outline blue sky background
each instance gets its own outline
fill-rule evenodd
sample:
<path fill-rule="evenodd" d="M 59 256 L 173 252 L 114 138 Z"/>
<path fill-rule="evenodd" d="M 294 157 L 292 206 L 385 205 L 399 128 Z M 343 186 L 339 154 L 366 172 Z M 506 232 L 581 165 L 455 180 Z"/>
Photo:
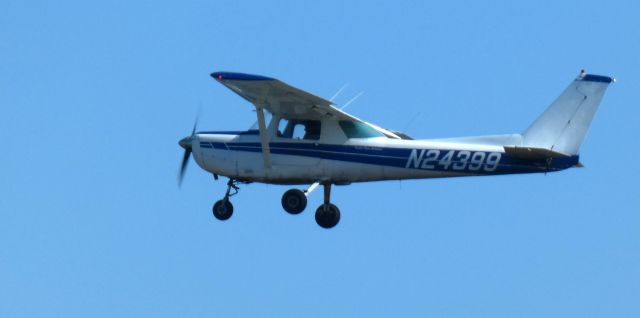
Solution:
<path fill-rule="evenodd" d="M 640 317 L 640 209 L 638 151 L 640 24 L 638 2 L 566 1 L 507 2 L 289 1 L 102 1 L 0 1 L 0 133 L 2 137 L 0 192 L 0 317 L 507 317 Z M 522 132 L 584 67 L 592 73 L 616 76 L 618 82 L 609 88 L 581 152 L 584 168 L 550 174 L 372 183 L 333 188 L 332 199 L 342 210 L 341 224 L 328 232 L 316 226 L 312 212 L 321 202 L 321 191 L 311 195 L 308 211 L 294 217 L 281 210 L 280 198 L 287 186 L 245 185 L 233 201 L 236 212 L 228 222 L 214 221 L 209 208 L 224 194 L 224 181 L 215 182 L 192 162 L 181 190 L 175 183 L 182 152 L 176 141 L 189 134 L 199 104 L 202 108 L 200 129 L 244 129 L 255 121 L 250 105 L 208 77 L 211 71 L 224 70 L 270 75 L 328 99 L 345 83 L 351 83 L 337 103 L 366 91 L 347 111 L 366 120 L 422 138 Z"/>

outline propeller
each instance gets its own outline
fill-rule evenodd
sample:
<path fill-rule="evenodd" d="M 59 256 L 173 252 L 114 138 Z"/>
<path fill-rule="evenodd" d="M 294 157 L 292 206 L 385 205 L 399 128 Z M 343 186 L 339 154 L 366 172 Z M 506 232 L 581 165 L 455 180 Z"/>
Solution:
<path fill-rule="evenodd" d="M 190 156 L 192 152 L 192 142 L 194 138 L 198 122 L 199 116 L 196 116 L 191 135 L 180 140 L 179 143 L 180 146 L 185 149 L 178 177 L 178 185 L 180 188 L 189 160 Z"/>

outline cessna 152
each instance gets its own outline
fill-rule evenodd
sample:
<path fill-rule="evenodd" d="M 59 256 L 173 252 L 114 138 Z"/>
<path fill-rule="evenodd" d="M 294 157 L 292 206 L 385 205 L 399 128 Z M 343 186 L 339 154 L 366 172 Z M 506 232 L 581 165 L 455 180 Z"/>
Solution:
<path fill-rule="evenodd" d="M 261 182 L 273 184 L 310 185 L 306 190 L 292 189 L 285 192 L 281 201 L 284 210 L 292 214 L 298 214 L 306 208 L 308 195 L 320 184 L 324 189 L 324 203 L 317 208 L 315 215 L 316 223 L 324 228 L 333 228 L 340 220 L 340 209 L 329 201 L 331 186 L 370 181 L 493 175 L 524 173 L 547 173 L 580 166 L 579 149 L 607 87 L 615 79 L 605 76 L 589 74 L 582 72 L 549 107 L 522 133 L 441 139 L 415 140 L 402 133 L 388 130 L 357 118 L 335 107 L 332 102 L 298 89 L 276 79 L 262 76 L 227 72 L 217 72 L 210 74 L 213 78 L 254 105 L 257 115 L 257 128 L 244 131 L 196 131 L 196 124 L 190 136 L 183 138 L 179 143 L 185 150 L 179 176 L 181 182 L 191 153 L 200 168 L 213 174 L 214 178 L 225 175 L 229 179 L 224 197 L 213 205 L 213 215 L 220 220 L 229 220 L 234 210 L 229 198 L 237 193 L 239 183 Z"/>

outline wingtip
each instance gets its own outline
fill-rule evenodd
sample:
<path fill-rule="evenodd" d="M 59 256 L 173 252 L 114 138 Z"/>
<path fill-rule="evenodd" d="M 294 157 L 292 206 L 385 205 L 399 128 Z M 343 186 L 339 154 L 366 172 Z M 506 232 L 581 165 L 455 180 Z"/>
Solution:
<path fill-rule="evenodd" d="M 210 74 L 211 77 L 217 80 L 222 80 L 223 78 L 222 72 L 214 72 Z"/>
<path fill-rule="evenodd" d="M 229 80 L 250 81 L 271 80 L 275 79 L 268 77 L 259 75 L 247 74 L 243 73 L 231 72 L 218 71 L 210 74 L 210 76 L 219 81 L 224 80 Z"/>

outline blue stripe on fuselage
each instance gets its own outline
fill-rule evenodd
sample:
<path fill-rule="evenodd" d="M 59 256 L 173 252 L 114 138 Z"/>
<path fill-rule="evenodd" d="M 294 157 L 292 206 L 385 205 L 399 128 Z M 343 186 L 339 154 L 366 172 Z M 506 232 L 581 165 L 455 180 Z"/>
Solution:
<path fill-rule="evenodd" d="M 414 164 L 410 164 L 410 158 L 414 150 L 422 151 L 422 149 L 408 148 L 394 148 L 359 146 L 303 143 L 277 143 L 269 143 L 271 154 L 290 155 L 350 162 L 387 166 L 392 167 L 441 171 L 464 171 L 482 174 L 498 174 L 555 171 L 572 167 L 578 163 L 578 156 L 562 158 L 556 158 L 548 162 L 544 159 L 533 160 L 507 157 L 504 153 L 500 153 L 500 158 L 496 169 L 489 171 L 483 169 L 469 169 L 472 163 L 470 159 L 477 153 L 485 153 L 478 156 L 484 158 L 493 152 L 479 151 L 468 151 L 469 155 L 468 160 L 464 161 L 455 160 L 463 150 L 440 150 L 434 151 L 439 153 L 428 165 L 424 165 L 424 160 Z M 201 146 L 204 144 L 211 148 L 223 150 L 253 152 L 263 152 L 260 143 L 252 142 L 241 143 L 201 142 Z M 454 159 L 447 165 L 440 163 L 450 151 L 455 153 Z M 459 166 L 464 164 L 464 168 L 458 169 L 452 168 L 455 163 Z"/>

